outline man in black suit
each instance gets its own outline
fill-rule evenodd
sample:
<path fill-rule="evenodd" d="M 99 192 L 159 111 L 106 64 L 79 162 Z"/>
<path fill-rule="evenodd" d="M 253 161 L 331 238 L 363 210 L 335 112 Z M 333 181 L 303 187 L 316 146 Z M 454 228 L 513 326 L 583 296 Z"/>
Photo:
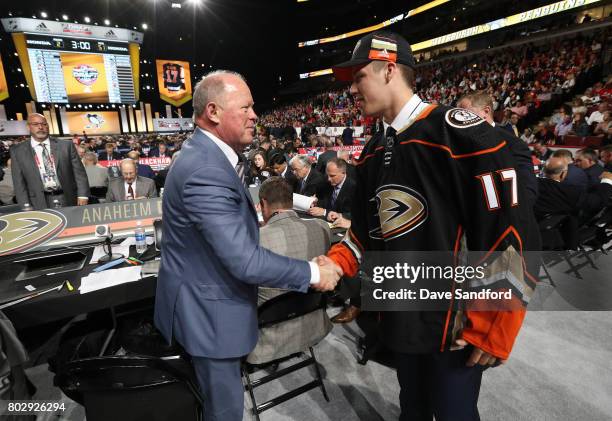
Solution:
<path fill-rule="evenodd" d="M 154 149 L 149 153 L 149 157 L 169 158 L 171 157 L 171 153 L 168 149 L 166 144 L 162 142 L 158 143 L 158 147 Z"/>
<path fill-rule="evenodd" d="M 504 126 L 500 126 L 503 128 L 507 130 L 511 133 L 516 137 L 518 138 L 520 136 L 519 127 L 518 129 L 519 118 L 518 114 L 513 113 L 511 116 L 510 121 Z"/>
<path fill-rule="evenodd" d="M 600 177 L 604 170 L 598 163 L 598 157 L 597 152 L 590 148 L 585 148 L 578 151 L 574 160 L 576 166 L 584 170 L 586 174 L 588 181 L 588 189 L 600 183 Z"/>
<path fill-rule="evenodd" d="M 296 177 L 291 169 L 288 164 L 284 154 L 279 152 L 272 154 L 269 162 L 269 166 L 277 176 L 281 176 L 291 187 L 294 192 L 296 191 L 298 181 Z"/>
<path fill-rule="evenodd" d="M 533 150 L 535 154 L 536 157 L 543 162 L 547 161 L 551 156 L 553 152 L 552 150 L 548 149 L 544 142 L 540 140 L 537 140 L 537 141 L 533 143 Z"/>
<path fill-rule="evenodd" d="M 580 168 L 575 165 L 573 156 L 570 150 L 566 149 L 559 149 L 554 151 L 551 157 L 559 158 L 563 158 L 567 165 L 567 174 L 561 183 L 569 185 L 576 186 L 583 189 L 587 189 L 588 185 L 588 179 L 586 173 Z"/>
<path fill-rule="evenodd" d="M 342 141 L 343 145 L 348 146 L 353 145 L 353 138 L 354 130 L 349 126 L 348 126 L 343 130 L 342 137 Z"/>
<path fill-rule="evenodd" d="M 99 161 L 101 161 L 120 160 L 122 157 L 120 153 L 116 151 L 115 150 L 115 144 L 111 142 L 105 144 L 105 151 L 99 153 L 98 157 Z"/>
<path fill-rule="evenodd" d="M 582 211 L 585 216 L 594 214 L 609 204 L 612 193 L 612 173 L 604 172 L 599 183 L 588 190 L 575 186 L 566 184 L 562 182 L 567 175 L 567 164 L 563 158 L 550 157 L 544 169 L 545 178 L 538 179 L 539 185 L 539 195 L 534 208 L 537 218 L 541 219 L 548 214 L 577 214 Z"/>
<path fill-rule="evenodd" d="M 340 214 L 350 220 L 350 214 L 352 202 L 356 187 L 356 182 L 347 177 L 347 162 L 337 158 L 333 158 L 328 161 L 326 169 L 327 178 L 329 185 L 324 191 L 322 196 L 318 198 L 317 206 L 312 206 L 308 213 L 313 216 L 322 216 L 333 222 Z"/>
<path fill-rule="evenodd" d="M 53 208 L 57 202 L 62 206 L 87 205 L 89 195 L 89 186 L 86 172 L 74 146 L 72 143 L 49 138 L 49 127 L 46 119 L 42 114 L 33 113 L 28 116 L 27 123 L 31 135 L 30 139 L 12 147 L 10 151 L 12 176 L 15 194 L 18 202 L 22 207 L 25 203 L 29 203 L 36 209 Z"/>
<path fill-rule="evenodd" d="M 327 183 L 323 175 L 319 172 L 313 169 L 308 156 L 299 155 L 292 158 L 289 164 L 292 171 L 298 180 L 294 192 L 306 196 L 314 196 L 321 197 L 323 192 L 326 187 Z"/>
<path fill-rule="evenodd" d="M 319 156 L 317 160 L 316 169 L 324 175 L 326 174 L 326 168 L 327 162 L 333 158 L 337 158 L 337 151 L 332 150 L 334 143 L 326 135 L 322 136 L 326 150 Z"/>

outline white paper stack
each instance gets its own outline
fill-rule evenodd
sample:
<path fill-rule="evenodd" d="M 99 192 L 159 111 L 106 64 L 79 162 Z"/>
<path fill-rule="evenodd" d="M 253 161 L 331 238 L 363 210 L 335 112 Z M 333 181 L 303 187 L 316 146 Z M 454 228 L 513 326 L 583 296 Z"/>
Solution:
<path fill-rule="evenodd" d="M 315 199 L 314 197 L 297 194 L 293 193 L 293 209 L 304 212 L 307 212 L 310 208 Z"/>
<path fill-rule="evenodd" d="M 111 269 L 98 272 L 93 272 L 81 279 L 81 285 L 79 289 L 80 293 L 83 294 L 126 283 L 137 281 L 141 279 L 141 266 L 133 266 L 117 269 Z"/>

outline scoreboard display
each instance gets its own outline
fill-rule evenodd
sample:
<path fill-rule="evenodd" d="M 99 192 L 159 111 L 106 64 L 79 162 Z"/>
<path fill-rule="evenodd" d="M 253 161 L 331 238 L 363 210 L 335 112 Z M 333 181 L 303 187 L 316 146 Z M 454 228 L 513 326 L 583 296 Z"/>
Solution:
<path fill-rule="evenodd" d="M 136 98 L 128 42 L 122 42 L 48 35 L 27 34 L 25 39 L 37 100 L 41 102 L 64 103 L 136 103 Z"/>

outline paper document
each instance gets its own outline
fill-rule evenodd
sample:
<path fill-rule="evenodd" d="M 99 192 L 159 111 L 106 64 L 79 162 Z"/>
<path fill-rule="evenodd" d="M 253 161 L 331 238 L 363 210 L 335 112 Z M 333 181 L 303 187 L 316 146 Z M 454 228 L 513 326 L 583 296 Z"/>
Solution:
<path fill-rule="evenodd" d="M 293 196 L 293 209 L 300 211 L 307 212 L 310 208 L 315 198 L 310 196 L 306 196 L 294 193 Z"/>
<path fill-rule="evenodd" d="M 81 279 L 81 285 L 79 289 L 80 293 L 83 294 L 126 283 L 141 280 L 141 266 L 134 266 L 117 269 L 111 269 L 95 273 L 91 273 L 87 276 Z"/>

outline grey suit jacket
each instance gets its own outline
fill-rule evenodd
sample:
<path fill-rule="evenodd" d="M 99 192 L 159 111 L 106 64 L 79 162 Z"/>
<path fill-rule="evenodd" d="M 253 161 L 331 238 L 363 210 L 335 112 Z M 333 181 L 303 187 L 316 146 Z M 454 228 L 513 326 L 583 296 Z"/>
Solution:
<path fill-rule="evenodd" d="M 39 171 L 35 161 L 35 154 L 30 143 L 30 139 L 10 148 L 11 166 L 15 195 L 19 204 L 29 203 L 36 209 L 42 209 L 47 208 L 43 185 Z M 82 163 L 72 142 L 50 138 L 50 145 L 51 153 L 55 161 L 57 175 L 63 191 L 65 206 L 76 206 L 78 197 L 89 197 L 89 186 L 87 176 Z"/>
<path fill-rule="evenodd" d="M 90 166 L 85 166 L 85 168 L 89 183 L 90 187 L 107 187 L 109 182 L 108 172 L 107 168 L 102 167 L 97 165 L 88 165 Z"/>
<path fill-rule="evenodd" d="M 327 223 L 319 219 L 306 220 L 300 219 L 294 211 L 280 212 L 271 218 L 265 226 L 260 229 L 260 245 L 278 254 L 299 259 L 310 260 L 315 257 L 325 254 L 329 248 L 331 233 Z M 332 326 L 325 310 L 319 310 L 301 317 L 260 330 L 257 344 L 254 350 L 248 355 L 247 362 L 254 364 L 259 364 L 285 357 L 304 350 L 322 340 L 331 331 Z M 259 287 L 258 300 L 259 305 L 272 298 L 285 293 L 283 289 Z"/>
<path fill-rule="evenodd" d="M 157 197 L 157 192 L 154 181 L 148 178 L 137 176 L 136 181 L 136 190 L 135 192 L 136 198 L 150 198 Z M 118 202 L 125 201 L 126 194 L 125 187 L 125 183 L 123 178 L 112 179 L 108 188 L 106 198 L 107 202 Z"/>

